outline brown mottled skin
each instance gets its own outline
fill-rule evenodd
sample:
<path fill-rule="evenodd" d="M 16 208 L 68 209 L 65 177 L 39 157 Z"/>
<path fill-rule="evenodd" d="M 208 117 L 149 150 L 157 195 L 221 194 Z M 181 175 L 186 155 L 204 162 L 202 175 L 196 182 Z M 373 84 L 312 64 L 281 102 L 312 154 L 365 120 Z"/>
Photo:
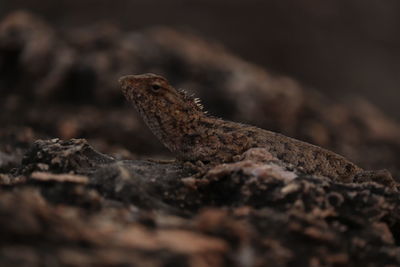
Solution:
<path fill-rule="evenodd" d="M 167 148 L 176 155 L 178 159 L 190 161 L 215 162 L 230 162 L 236 156 L 241 154 L 250 148 L 257 147 L 266 148 L 271 154 L 282 162 L 305 174 L 320 175 L 343 181 L 351 181 L 354 176 L 364 171 L 345 158 L 335 153 L 314 145 L 290 138 L 280 134 L 247 125 L 224 120 L 210 116 L 203 112 L 202 108 L 196 100 L 171 86 L 165 78 L 155 74 L 125 75 L 119 79 L 124 95 L 134 106 L 150 129 Z"/>

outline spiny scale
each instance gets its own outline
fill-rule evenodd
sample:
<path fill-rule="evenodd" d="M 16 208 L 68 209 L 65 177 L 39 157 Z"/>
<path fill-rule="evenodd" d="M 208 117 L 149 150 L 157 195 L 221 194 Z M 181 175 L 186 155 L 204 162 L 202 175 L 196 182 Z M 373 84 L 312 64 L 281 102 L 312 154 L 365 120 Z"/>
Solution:
<path fill-rule="evenodd" d="M 201 103 L 201 99 L 199 98 L 193 97 L 196 95 L 192 94 L 189 95 L 186 90 L 182 89 L 178 89 L 177 91 L 183 96 L 185 100 L 192 102 L 200 108 L 200 110 L 203 110 L 204 108 L 204 107 Z M 203 111 L 205 113 L 205 114 L 207 113 Z"/>

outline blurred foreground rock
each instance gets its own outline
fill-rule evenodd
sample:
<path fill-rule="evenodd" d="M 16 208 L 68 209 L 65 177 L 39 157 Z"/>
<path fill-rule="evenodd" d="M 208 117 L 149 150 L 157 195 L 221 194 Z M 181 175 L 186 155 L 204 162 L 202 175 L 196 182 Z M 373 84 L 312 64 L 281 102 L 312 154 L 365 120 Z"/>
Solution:
<path fill-rule="evenodd" d="M 111 25 L 98 25 L 60 32 L 29 13 L 17 12 L 2 19 L 0 27 L 0 264 L 6 266 L 114 266 L 118 265 L 151 266 L 400 266 L 400 198 L 398 181 L 361 181 L 347 184 L 335 182 L 323 177 L 300 176 L 268 158 L 261 149 L 248 150 L 238 162 L 200 170 L 189 164 L 173 161 L 143 160 L 147 157 L 173 157 L 161 147 L 138 118 L 133 109 L 125 105 L 116 81 L 119 76 L 133 73 L 154 72 L 164 75 L 177 86 L 190 90 L 203 99 L 205 106 L 212 114 L 228 119 L 249 123 L 323 146 L 346 156 L 366 169 L 388 168 L 396 178 L 400 173 L 400 126 L 363 99 L 355 98 L 338 103 L 300 85 L 292 79 L 273 75 L 228 53 L 217 44 L 212 44 L 192 35 L 161 28 L 126 34 Z"/>
<path fill-rule="evenodd" d="M 400 266 L 400 197 L 396 189 L 374 183 L 346 184 L 335 183 L 326 178 L 298 176 L 261 157 L 259 151 L 251 152 L 236 163 L 219 165 L 195 177 L 180 162 L 158 163 L 147 161 L 120 161 L 98 153 L 83 140 L 75 139 L 64 141 L 54 139 L 45 141 L 37 141 L 25 156 L 22 165 L 11 174 L 0 176 L 1 193 L 0 198 L 0 232 L 1 236 L 0 257 L 3 266 L 108 266 L 137 264 L 137 266 L 252 266 L 356 266 L 364 264 L 368 266 Z"/>

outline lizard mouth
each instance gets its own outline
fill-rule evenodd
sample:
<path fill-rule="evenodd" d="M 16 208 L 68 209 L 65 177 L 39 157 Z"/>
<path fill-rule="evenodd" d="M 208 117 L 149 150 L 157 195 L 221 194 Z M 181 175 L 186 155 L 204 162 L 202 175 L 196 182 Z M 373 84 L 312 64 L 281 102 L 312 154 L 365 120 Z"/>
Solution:
<path fill-rule="evenodd" d="M 142 86 L 141 81 L 148 79 L 148 75 L 150 77 L 156 76 L 153 74 L 144 74 L 142 75 L 126 75 L 119 78 L 118 81 L 121 87 L 121 89 L 124 95 L 128 100 L 133 101 L 143 98 L 145 95 L 142 91 Z"/>
<path fill-rule="evenodd" d="M 120 84 L 122 88 L 125 88 L 127 84 L 127 82 L 129 79 L 129 75 L 125 76 L 123 76 L 118 79 L 118 83 Z"/>
<path fill-rule="evenodd" d="M 129 82 L 131 80 L 129 79 L 131 75 L 126 75 L 128 76 L 123 76 L 118 79 L 118 81 L 121 87 L 121 91 L 122 91 L 126 98 L 130 99 L 131 92 L 134 91 Z"/>

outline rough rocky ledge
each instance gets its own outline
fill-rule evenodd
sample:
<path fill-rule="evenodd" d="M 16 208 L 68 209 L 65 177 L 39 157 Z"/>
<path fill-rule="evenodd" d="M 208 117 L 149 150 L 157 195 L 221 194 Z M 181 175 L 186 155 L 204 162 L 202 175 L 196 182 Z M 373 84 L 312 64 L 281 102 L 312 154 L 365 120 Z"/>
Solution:
<path fill-rule="evenodd" d="M 37 140 L 24 157 L 22 165 L 11 174 L 1 174 L 0 216 L 1 234 L 0 258 L 4 266 L 57 266 L 61 265 L 76 266 L 133 265 L 148 266 L 265 266 L 272 263 L 276 266 L 354 266 L 358 265 L 375 266 L 400 266 L 400 197 L 396 188 L 371 182 L 345 184 L 334 182 L 322 177 L 298 176 L 266 158 L 260 150 L 249 151 L 239 162 L 219 165 L 200 174 L 178 162 L 158 162 L 139 160 L 117 160 L 96 151 L 83 139 L 60 140 Z"/>

